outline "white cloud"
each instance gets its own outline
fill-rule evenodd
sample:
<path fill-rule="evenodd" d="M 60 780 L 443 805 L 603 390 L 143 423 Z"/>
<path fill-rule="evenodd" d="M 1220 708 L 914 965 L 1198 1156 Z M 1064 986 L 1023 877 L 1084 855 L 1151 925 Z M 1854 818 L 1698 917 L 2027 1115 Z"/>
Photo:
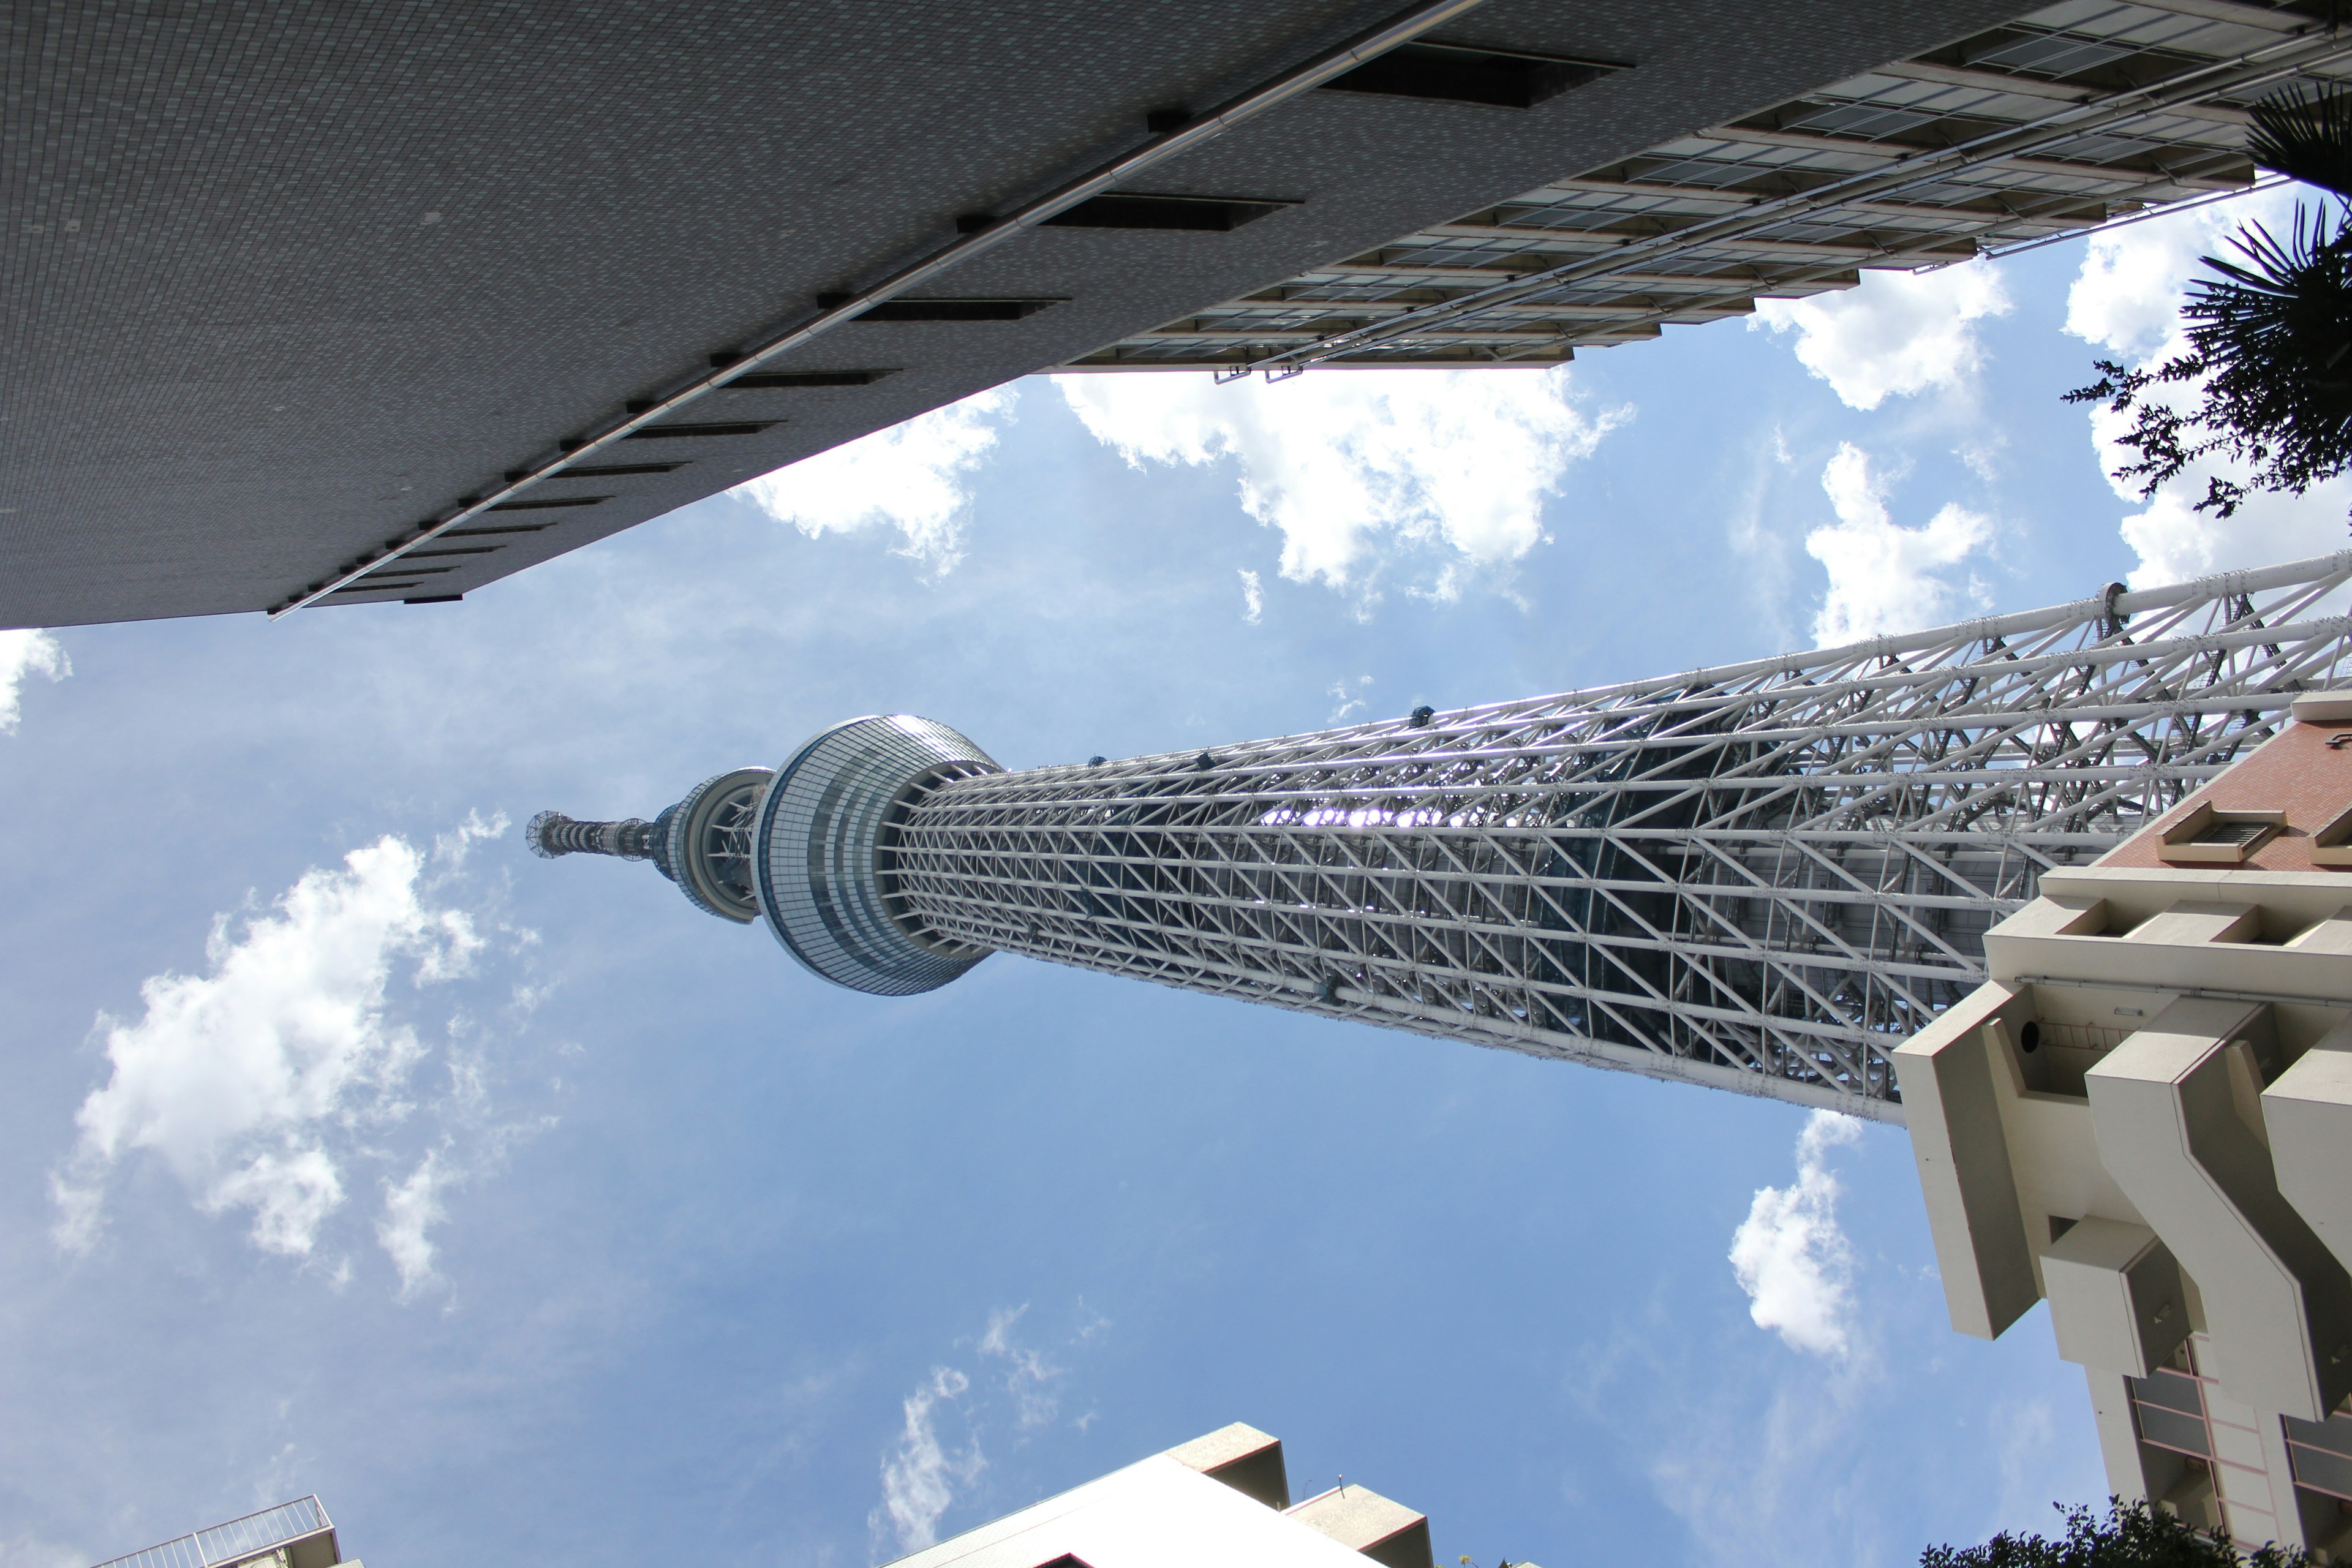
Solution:
<path fill-rule="evenodd" d="M 1828 382 L 1842 402 L 1857 410 L 1874 410 L 1890 395 L 1912 395 L 1935 388 L 1954 390 L 1971 378 L 1982 362 L 1982 347 L 1973 323 L 2008 313 L 2012 306 L 2000 275 L 1989 262 L 1974 261 L 1920 274 L 1891 270 L 1869 270 L 1853 289 L 1795 300 L 1759 300 L 1751 325 L 1798 333 L 1797 357 L 1814 375 Z"/>
<path fill-rule="evenodd" d="M 1262 581 L 1258 572 L 1242 568 L 1238 573 L 1242 585 L 1244 607 L 1243 619 L 1248 624 L 1255 625 L 1261 621 L 1264 602 Z"/>
<path fill-rule="evenodd" d="M 21 718 L 20 699 L 22 685 L 27 675 L 37 673 L 56 683 L 71 673 L 70 663 L 54 637 L 41 629 L 0 630 L 0 732 L 14 732 Z"/>
<path fill-rule="evenodd" d="M 1918 529 L 1894 524 L 1885 503 L 1885 480 L 1872 472 L 1867 456 L 1850 443 L 1842 445 L 1824 468 L 1822 483 L 1839 521 L 1808 532 L 1805 548 L 1827 571 L 1830 585 L 1812 626 L 1818 647 L 1835 647 L 1874 636 L 1927 627 L 1952 618 L 1963 596 L 1980 600 L 1983 592 L 1976 584 L 1958 585 L 1943 575 L 1992 540 L 1992 520 L 1950 502 Z"/>
<path fill-rule="evenodd" d="M 2193 510 L 2213 476 L 2245 480 L 2242 467 L 2213 459 L 2196 462 L 2150 500 L 2142 503 L 2136 482 L 2116 481 L 2112 474 L 2135 456 L 2118 442 L 2132 420 L 2096 405 L 2089 412 L 2090 433 L 2101 468 L 2118 496 L 2145 509 L 2122 519 L 2119 531 L 2140 560 L 2129 578 L 2136 587 L 2158 586 L 2212 573 L 2323 554 L 2344 546 L 2347 514 L 2352 516 L 2352 479 L 2333 479 L 2299 497 L 2258 493 L 2227 521 Z M 2227 237 L 2244 221 L 2261 221 L 2276 232 L 2292 220 L 2294 197 L 2280 190 L 2094 235 L 2069 295 L 2066 328 L 2106 356 L 2137 367 L 2163 362 L 2188 351 L 2179 310 L 2204 255 L 2226 253 Z M 2172 406 L 2185 408 L 2197 401 L 2198 387 L 2186 384 L 2159 394 Z M 2082 379 L 2094 379 L 2086 363 Z"/>
<path fill-rule="evenodd" d="M 405 1082 L 425 1051 L 412 1027 L 391 1017 L 386 992 L 396 963 L 407 962 L 418 984 L 464 974 L 485 944 L 467 911 L 432 903 L 418 851 L 393 836 L 348 855 L 341 870 L 312 868 L 265 913 L 248 916 L 234 934 L 229 915 L 216 919 L 206 946 L 207 973 L 154 975 L 142 984 L 144 1016 L 131 1022 L 100 1016 L 110 1081 L 88 1094 L 77 1116 L 81 1137 L 71 1162 L 52 1178 L 60 1246 L 87 1251 L 103 1222 L 103 1185 L 112 1166 L 136 1150 L 153 1151 L 193 1193 L 204 1212 L 251 1211 L 253 1241 L 267 1251 L 308 1257 L 327 1217 L 345 1201 L 344 1181 L 331 1137 L 399 1121 L 411 1111 Z"/>
<path fill-rule="evenodd" d="M 881 524 L 898 530 L 904 540 L 897 550 L 938 574 L 950 570 L 961 557 L 961 534 L 971 499 L 971 476 L 998 440 L 997 425 L 1014 406 L 1015 392 L 996 387 L 748 481 L 734 490 L 778 521 L 790 523 L 811 537 Z"/>
<path fill-rule="evenodd" d="M 2197 464 L 2119 526 L 2123 537 L 2138 557 L 2138 565 L 2127 574 L 2131 585 L 2141 588 L 2167 585 L 2216 572 L 2261 566 L 2328 553 L 2346 547 L 2347 518 L 2352 515 L 2352 480 L 2340 478 L 2313 488 L 2301 497 L 2258 493 L 2226 521 L 2193 510 L 2194 500 L 2202 498 L 2208 475 L 2232 471 L 2228 464 Z M 2114 430 L 2104 412 L 2094 419 L 2095 438 L 2110 472 L 2123 458 L 2112 443 Z"/>
<path fill-rule="evenodd" d="M 415 1170 L 400 1183 L 385 1182 L 384 1215 L 376 1226 L 377 1240 L 394 1264 L 400 1278 L 400 1298 L 409 1300 L 438 1278 L 434 1268 L 435 1247 L 426 1232 L 446 1217 L 442 1194 L 459 1180 L 457 1171 L 445 1163 L 443 1150 L 428 1150 Z"/>
<path fill-rule="evenodd" d="M 962 1453 L 950 1456 L 939 1437 L 934 1413 L 940 1403 L 959 1400 L 971 1389 L 968 1376 L 953 1368 L 935 1367 L 929 1380 L 902 1402 L 903 1427 L 895 1447 L 882 1463 L 883 1501 L 869 1521 L 878 1533 L 887 1519 L 903 1552 L 914 1552 L 935 1543 L 938 1521 L 954 1500 L 956 1486 L 970 1484 L 987 1465 L 975 1437 Z"/>
<path fill-rule="evenodd" d="M 2291 209 L 2291 202 L 2259 195 L 2252 200 L 2210 205 L 2161 218 L 2095 233 L 2089 237 L 2082 267 L 2069 292 L 2066 331 L 2109 353 L 2137 361 L 2179 350 L 2179 306 L 2203 255 L 2218 251 L 2240 221 L 2252 216 L 2275 220 Z"/>
<path fill-rule="evenodd" d="M 1014 1402 L 1018 1424 L 1024 1430 L 1046 1426 L 1058 1415 L 1059 1400 L 1054 1385 L 1065 1376 L 1065 1370 L 1049 1363 L 1040 1352 L 1015 1343 L 1011 1331 L 1028 1310 L 1026 1302 L 1017 1309 L 1000 1309 L 992 1312 L 978 1348 L 982 1355 L 997 1357 L 1009 1363 L 1004 1387 Z"/>
<path fill-rule="evenodd" d="M 1272 384 L 1256 379 L 1219 386 L 1208 374 L 1060 376 L 1055 384 L 1088 431 L 1139 468 L 1148 463 L 1203 465 L 1229 457 L 1239 466 L 1241 504 L 1252 517 L 1282 531 L 1281 574 L 1343 588 L 1366 577 L 1377 556 L 1402 549 L 1435 551 L 1443 558 L 1431 590 L 1444 598 L 1457 594 L 1461 568 L 1497 568 L 1519 558 L 1542 539 L 1541 508 L 1571 463 L 1590 455 L 1607 432 L 1632 416 L 1629 407 L 1592 415 L 1573 401 L 1565 371 L 1316 371 Z"/>
<path fill-rule="evenodd" d="M 1750 1317 L 1759 1327 L 1777 1331 L 1790 1348 L 1843 1360 L 1851 1349 L 1850 1303 L 1853 1256 L 1834 1211 L 1841 1185 L 1826 1163 L 1829 1149 L 1858 1141 L 1860 1121 L 1831 1110 L 1814 1110 L 1797 1141 L 1798 1180 L 1787 1189 L 1768 1186 L 1756 1191 L 1748 1215 L 1736 1230 L 1728 1257 L 1741 1288 L 1751 1299 Z"/>
<path fill-rule="evenodd" d="M 1031 1310 L 1026 1302 L 992 1310 L 974 1345 L 982 1362 L 981 1384 L 959 1368 L 934 1364 L 928 1378 L 901 1402 L 901 1430 L 881 1461 L 882 1499 L 867 1518 L 877 1542 L 894 1537 L 901 1552 L 915 1552 L 934 1542 L 940 1517 L 989 1465 L 980 1442 L 982 1430 L 1009 1419 L 1016 1446 L 1056 1420 L 1070 1372 L 1016 1334 Z M 1061 1354 L 1079 1353 L 1105 1335 L 1111 1324 L 1080 1301 L 1076 1327 L 1060 1335 L 1047 1335 Z M 941 1425 L 949 1420 L 960 1425 L 964 1440 L 960 1447 L 941 1436 Z M 1097 1413 L 1089 1410 L 1071 1424 L 1083 1432 Z M 1003 1363 L 1002 1384 L 991 1378 L 986 1362 Z"/>
<path fill-rule="evenodd" d="M 446 869 L 453 871 L 462 868 L 475 844 L 499 838 L 508 831 L 511 822 L 503 811 L 495 812 L 490 818 L 484 819 L 478 811 L 469 810 L 465 820 L 448 832 L 435 836 L 434 860 Z"/>
<path fill-rule="evenodd" d="M 242 1207 L 253 1211 L 252 1238 L 262 1248 L 292 1256 L 308 1256 L 322 1222 L 344 1200 L 339 1168 L 322 1148 L 289 1142 L 282 1149 L 261 1148 L 248 1153 L 240 1166 L 211 1173 L 202 1202 L 210 1213 Z"/>

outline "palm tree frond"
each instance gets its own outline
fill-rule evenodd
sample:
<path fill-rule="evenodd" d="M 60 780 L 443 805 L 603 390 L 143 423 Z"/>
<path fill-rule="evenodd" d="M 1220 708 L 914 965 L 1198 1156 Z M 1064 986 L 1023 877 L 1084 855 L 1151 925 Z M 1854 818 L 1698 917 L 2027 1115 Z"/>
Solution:
<path fill-rule="evenodd" d="M 2292 227 L 2284 237 L 2250 223 L 2232 240 L 2236 259 L 2203 258 L 2219 276 L 2197 279 L 2183 312 L 2192 350 L 2212 368 L 2200 416 L 2234 431 L 2268 455 L 2280 487 L 2300 489 L 2352 465 L 2352 221 L 2298 205 Z"/>
<path fill-rule="evenodd" d="M 2263 167 L 2352 199 L 2352 93 L 2307 100 L 2292 94 L 2275 97 L 2252 107 L 2247 150 L 2253 161 Z"/>

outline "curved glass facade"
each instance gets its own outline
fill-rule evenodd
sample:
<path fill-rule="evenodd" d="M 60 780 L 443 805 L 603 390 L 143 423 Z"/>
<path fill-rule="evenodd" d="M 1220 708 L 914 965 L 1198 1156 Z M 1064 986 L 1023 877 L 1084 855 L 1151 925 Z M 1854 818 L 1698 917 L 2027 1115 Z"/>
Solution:
<path fill-rule="evenodd" d="M 771 931 L 792 955 L 819 976 L 853 989 L 877 994 L 911 994 L 946 984 L 985 958 L 992 948 L 919 937 L 889 908 L 895 820 L 907 803 L 930 786 L 954 779 L 1004 771 L 969 739 L 947 726 L 910 715 L 888 715 L 854 720 L 815 735 L 779 770 L 761 804 L 754 840 L 758 906 Z"/>

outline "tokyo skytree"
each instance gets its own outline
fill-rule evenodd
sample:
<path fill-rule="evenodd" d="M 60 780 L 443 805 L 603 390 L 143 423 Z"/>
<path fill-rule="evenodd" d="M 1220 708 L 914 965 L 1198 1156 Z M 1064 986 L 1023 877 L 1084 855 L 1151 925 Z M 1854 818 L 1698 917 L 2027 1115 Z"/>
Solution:
<path fill-rule="evenodd" d="M 1567 693 L 1189 751 L 1011 771 L 945 723 L 899 714 L 856 719 L 817 733 L 775 769 L 740 768 L 703 783 L 652 821 L 583 822 L 543 812 L 527 830 L 534 852 L 648 859 L 705 912 L 766 926 L 800 963 L 837 984 L 887 996 L 929 991 L 1000 952 L 1439 1037 L 1902 1121 L 1889 1053 L 1985 979 L 1982 933 L 2033 897 L 2044 871 L 2095 861 L 2281 728 L 2296 692 L 2340 684 L 2347 659 L 2352 552 L 2135 593 L 2115 584 L 2089 600 L 1853 645 Z"/>

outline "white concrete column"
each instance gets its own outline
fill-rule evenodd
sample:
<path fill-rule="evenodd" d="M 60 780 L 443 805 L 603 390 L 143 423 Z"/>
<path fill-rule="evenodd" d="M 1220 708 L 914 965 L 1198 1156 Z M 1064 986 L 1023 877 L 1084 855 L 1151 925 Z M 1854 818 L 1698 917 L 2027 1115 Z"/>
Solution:
<path fill-rule="evenodd" d="M 2352 1278 L 2278 1190 L 2257 1096 L 2261 1059 L 2274 1049 L 2267 1005 L 2186 996 L 2175 1001 L 2090 1070 L 2085 1079 L 2101 1161 L 2198 1286 L 2215 1353 L 2210 1370 L 2234 1400 L 2258 1409 L 2319 1420 L 2352 1390 L 2352 1361 L 2339 1348 L 2352 1331 Z"/>
<path fill-rule="evenodd" d="M 1992 1340 L 2032 1308 L 2041 1295 L 2004 1126 L 1988 1035 L 2009 1011 L 2023 1007 L 2019 988 L 1994 983 L 1980 987 L 1893 1053 L 1953 1328 L 1963 1333 Z"/>
<path fill-rule="evenodd" d="M 2346 1268 L 2352 1269 L 2352 1027 L 2337 1030 L 2317 1044 L 2262 1092 L 2261 1100 L 2280 1191 Z"/>

